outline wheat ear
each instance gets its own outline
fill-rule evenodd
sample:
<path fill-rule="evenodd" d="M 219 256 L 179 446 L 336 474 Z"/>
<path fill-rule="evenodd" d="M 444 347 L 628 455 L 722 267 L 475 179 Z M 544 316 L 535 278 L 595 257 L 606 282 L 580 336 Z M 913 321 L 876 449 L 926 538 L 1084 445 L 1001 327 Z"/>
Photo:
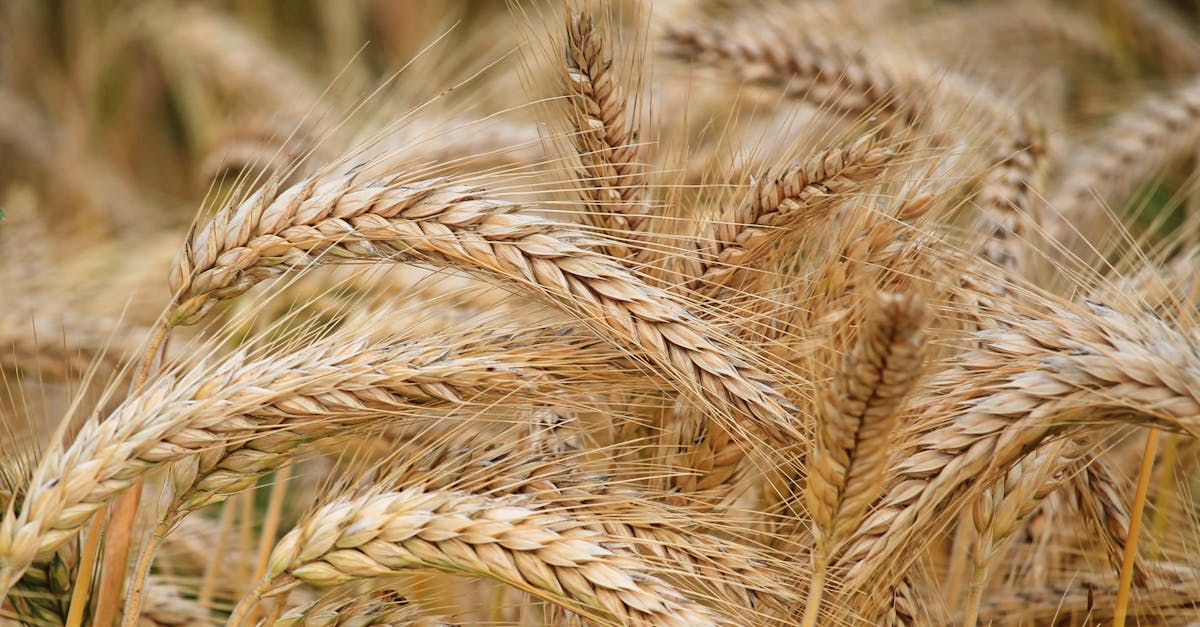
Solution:
<path fill-rule="evenodd" d="M 495 436 L 474 436 L 460 441 L 442 442 L 398 455 L 385 477 L 389 485 L 418 485 L 442 491 L 470 491 L 495 497 L 525 494 L 546 505 L 602 520 L 605 533 L 630 545 L 638 554 L 698 596 L 732 612 L 754 610 L 761 621 L 782 612 L 794 595 L 794 590 L 763 574 L 763 565 L 769 563 L 780 573 L 790 565 L 772 563 L 770 555 L 739 539 L 719 537 L 707 529 L 720 514 L 705 514 L 694 508 L 666 508 L 656 504 L 663 496 L 655 491 L 643 491 L 611 483 L 611 476 L 589 472 L 587 464 L 573 454 L 561 455 L 550 451 L 560 445 L 523 440 L 516 444 L 496 441 Z"/>
<path fill-rule="evenodd" d="M 567 310 L 666 372 L 676 374 L 685 390 L 697 392 L 719 411 L 728 408 L 750 421 L 720 420 L 730 437 L 717 445 L 723 453 L 737 458 L 737 443 L 761 434 L 775 442 L 794 442 L 805 436 L 786 409 L 788 404 L 769 379 L 739 357 L 719 331 L 705 323 L 662 291 L 651 287 L 619 263 L 592 250 L 598 241 L 557 221 L 521 212 L 527 207 L 484 195 L 482 191 L 437 180 L 409 183 L 391 179 L 359 183 L 353 175 L 324 180 L 312 179 L 278 193 L 265 190 L 221 213 L 192 237 L 178 258 L 170 280 L 181 301 L 172 318 L 177 323 L 192 322 L 217 300 L 237 295 L 267 277 L 324 260 L 430 261 L 509 281 Z"/>
<path fill-rule="evenodd" d="M 1131 110 L 1120 115 L 1110 128 L 1098 141 L 1079 150 L 1065 167 L 1058 186 L 1050 191 L 1048 202 L 1050 209 L 1058 214 L 1048 225 L 1048 234 L 1059 242 L 1078 244 L 1080 234 L 1088 242 L 1102 242 L 1106 233 L 1103 227 L 1111 222 L 1098 210 L 1107 204 L 1119 208 L 1131 198 L 1138 184 L 1159 173 L 1174 161 L 1190 156 L 1200 133 L 1200 82 L 1192 81 L 1165 94 L 1149 96 Z"/>
<path fill-rule="evenodd" d="M 635 238 L 643 230 L 647 207 L 643 199 L 645 192 L 645 177 L 638 144 L 638 129 L 626 99 L 619 68 L 615 67 L 608 35 L 597 25 L 591 12 L 585 11 L 568 15 L 566 53 L 566 92 L 570 109 L 568 116 L 574 126 L 572 141 L 583 167 L 578 176 L 588 208 L 587 219 L 605 232 Z M 627 246 L 614 242 L 607 247 L 617 258 L 629 258 L 633 256 Z"/>
<path fill-rule="evenodd" d="M 815 625 L 820 607 L 828 564 L 838 544 L 855 531 L 879 493 L 885 467 L 890 455 L 891 435 L 906 398 L 919 377 L 924 346 L 924 306 L 921 300 L 910 295 L 880 294 L 870 305 L 852 349 L 843 359 L 830 389 L 819 391 L 817 405 L 817 436 L 809 459 L 805 503 L 812 520 L 816 545 L 812 553 L 814 577 L 803 625 Z"/>
<path fill-rule="evenodd" d="M 987 236 L 982 253 L 985 259 L 1017 276 L 1026 275 L 1030 256 L 1028 242 L 1036 233 L 1037 216 L 1033 214 L 1038 200 L 1039 181 L 1045 149 L 1042 138 L 1030 119 L 1024 118 L 1017 121 L 1011 130 L 1001 133 L 991 166 L 982 179 L 976 201 L 979 211 L 977 226 Z"/>
<path fill-rule="evenodd" d="M 843 195 L 860 188 L 878 174 L 894 154 L 890 148 L 881 145 L 871 136 L 863 136 L 848 146 L 823 150 L 801 164 L 787 169 L 780 174 L 752 181 L 745 200 L 724 211 L 711 226 L 711 235 L 702 235 L 700 243 L 701 265 L 686 275 L 692 289 L 712 295 L 737 284 L 739 279 L 753 273 L 753 264 L 780 234 L 803 228 L 808 221 L 817 219 L 821 213 L 814 210 Z"/>
<path fill-rule="evenodd" d="M 980 473 L 1003 472 L 1051 436 L 1081 431 L 1101 421 L 1128 421 L 1195 433 L 1200 427 L 1200 393 L 1193 374 L 1200 365 L 1200 352 L 1194 338 L 1181 334 L 1153 316 L 1134 316 L 1091 302 L 1087 309 L 1050 318 L 1017 317 L 1005 320 L 1010 326 L 980 333 L 984 348 L 958 357 L 956 368 L 945 372 L 950 406 L 932 404 L 924 431 L 912 439 L 912 448 L 901 453 L 887 491 L 840 560 L 850 566 L 848 585 L 870 589 L 868 581 L 890 566 L 879 558 L 920 540 L 927 531 L 944 523 L 947 512 Z"/>
<path fill-rule="evenodd" d="M 1021 522 L 1031 515 L 1045 497 L 1068 482 L 1075 459 L 1066 455 L 1073 452 L 1077 458 L 1079 453 L 1074 442 L 1054 442 L 1032 453 L 1011 466 L 1002 478 L 984 491 L 974 502 L 971 513 L 976 533 L 973 551 L 974 567 L 969 598 L 963 624 L 972 627 L 977 625 L 979 610 L 991 564 L 1005 542 L 1019 529 Z"/>
<path fill-rule="evenodd" d="M 861 116 L 878 113 L 903 126 L 911 126 L 921 112 L 908 93 L 908 88 L 889 73 L 835 47 L 807 38 L 799 44 L 783 33 L 742 32 L 733 28 L 679 24 L 670 26 L 666 34 L 669 55 L 720 68 L 745 81 L 782 88 L 795 97 L 834 107 L 846 115 Z"/>
<path fill-rule="evenodd" d="M 564 512 L 540 508 L 527 497 L 487 497 L 465 492 L 443 492 L 412 489 L 339 499 L 316 510 L 279 542 L 272 553 L 264 582 L 257 590 L 263 593 L 301 581 L 320 586 L 338 585 L 355 580 L 382 577 L 413 570 L 433 569 L 498 580 L 574 611 L 625 625 L 714 625 L 718 622 L 707 610 L 684 597 L 648 572 L 642 563 L 621 546 L 612 544 L 593 525 Z M 235 609 L 231 624 L 256 600 L 253 594 Z"/>
<path fill-rule="evenodd" d="M 518 349 L 511 354 L 454 353 L 439 345 L 376 345 L 360 340 L 336 338 L 282 355 L 248 362 L 244 354 L 235 355 L 214 369 L 192 371 L 181 377 L 164 376 L 121 405 L 105 421 L 89 420 L 69 446 L 48 449 L 37 468 L 19 515 L 7 514 L 0 526 L 0 563 L 6 576 L 16 576 L 38 555 L 47 553 L 77 533 L 89 515 L 153 468 L 184 459 L 195 460 L 190 470 L 177 473 L 176 480 L 190 486 L 203 470 L 208 472 L 206 483 L 189 488 L 198 495 L 182 505 L 187 508 L 248 486 L 306 439 L 332 434 L 353 425 L 399 417 L 432 406 L 455 406 L 472 400 L 535 392 L 544 374 L 527 368 L 540 354 Z M 225 472 L 213 472 L 215 463 L 225 459 L 223 452 L 230 444 L 249 439 L 258 440 L 254 453 L 225 461 Z M 581 354 L 570 350 L 573 361 Z"/>

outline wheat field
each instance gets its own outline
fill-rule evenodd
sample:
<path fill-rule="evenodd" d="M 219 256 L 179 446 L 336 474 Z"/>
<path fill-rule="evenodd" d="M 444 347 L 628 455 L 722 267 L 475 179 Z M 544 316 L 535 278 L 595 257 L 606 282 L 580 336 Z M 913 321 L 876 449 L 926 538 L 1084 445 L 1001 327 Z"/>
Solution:
<path fill-rule="evenodd" d="M 1200 11 L 1192 2 L 1156 0 L 443 0 L 153 0 L 4 0 L 0 19 L 0 624 L 69 626 L 698 625 L 1200 625 Z"/>

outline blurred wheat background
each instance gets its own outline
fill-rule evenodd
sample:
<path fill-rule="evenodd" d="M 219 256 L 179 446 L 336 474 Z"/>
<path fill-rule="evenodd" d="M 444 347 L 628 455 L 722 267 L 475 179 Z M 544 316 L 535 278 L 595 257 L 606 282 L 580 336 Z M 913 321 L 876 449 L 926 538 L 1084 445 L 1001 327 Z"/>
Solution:
<path fill-rule="evenodd" d="M 225 0 L 4 0 L 0 23 L 0 624 L 45 625 L 1186 625 L 1200 624 L 1200 323 L 1200 7 L 1182 0 L 792 0 Z"/>

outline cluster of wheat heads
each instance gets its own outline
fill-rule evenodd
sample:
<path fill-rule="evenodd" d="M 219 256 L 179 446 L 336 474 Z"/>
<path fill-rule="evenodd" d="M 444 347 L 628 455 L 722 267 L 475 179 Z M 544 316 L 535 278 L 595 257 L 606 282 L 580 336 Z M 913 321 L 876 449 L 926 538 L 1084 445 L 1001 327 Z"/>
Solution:
<path fill-rule="evenodd" d="M 1200 432 L 1200 245 L 1193 174 L 1200 140 L 1200 38 L 1177 8 L 1145 0 L 992 3 L 873 0 L 842 2 L 331 2 L 233 1 L 211 5 L 13 0 L 0 5 L 0 434 L 0 624 L 110 625 L 1189 625 L 1200 619 L 1200 521 L 1193 486 Z"/>

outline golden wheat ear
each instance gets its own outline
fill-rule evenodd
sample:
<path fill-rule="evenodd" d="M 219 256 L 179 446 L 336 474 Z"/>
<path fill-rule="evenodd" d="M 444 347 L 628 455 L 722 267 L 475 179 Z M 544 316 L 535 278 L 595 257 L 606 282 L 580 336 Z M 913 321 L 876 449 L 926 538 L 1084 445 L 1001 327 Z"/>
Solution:
<path fill-rule="evenodd" d="M 848 582 L 863 586 L 890 566 L 876 558 L 891 547 L 923 542 L 920 530 L 945 523 L 963 497 L 989 484 L 972 478 L 984 473 L 1005 473 L 1028 454 L 1046 445 L 1049 437 L 1083 433 L 1113 420 L 1190 431 L 1195 429 L 1200 407 L 1191 386 L 1184 384 L 1197 354 L 1194 348 L 1157 350 L 1164 347 L 1192 347 L 1193 339 L 1152 316 L 1125 313 L 1097 303 L 1089 303 L 1066 315 L 1006 318 L 1006 326 L 982 334 L 983 349 L 961 354 L 954 369 L 944 373 L 960 389 L 945 396 L 958 410 L 936 403 L 929 406 L 915 437 L 904 445 L 886 490 L 870 519 L 843 558 L 849 569 Z"/>
<path fill-rule="evenodd" d="M 704 260 L 702 273 L 694 277 L 685 285 L 701 293 L 715 295 L 727 289 L 740 287 L 742 281 L 753 278 L 754 265 L 788 230 L 804 228 L 805 222 L 819 220 L 825 209 L 873 180 L 894 155 L 892 149 L 881 145 L 871 136 L 864 136 L 848 146 L 820 151 L 800 165 L 793 166 L 778 174 L 765 176 L 753 182 L 743 201 L 726 209 L 711 226 L 712 233 L 701 236 L 700 250 Z"/>
<path fill-rule="evenodd" d="M 577 520 L 567 512 L 543 511 L 525 497 L 491 498 L 470 493 L 409 490 L 384 492 L 337 500 L 313 512 L 274 547 L 264 581 L 236 607 L 229 623 L 238 626 L 259 598 L 294 587 L 300 580 L 323 587 L 415 569 L 440 569 L 493 579 L 524 590 L 562 607 L 605 622 L 630 625 L 714 625 L 719 623 L 706 609 L 693 603 L 652 575 L 626 548 L 605 542 L 604 534 L 585 520 Z"/>
<path fill-rule="evenodd" d="M 566 68 L 565 92 L 569 108 L 567 116 L 573 127 L 571 139 L 582 167 L 577 174 L 585 201 L 587 220 L 605 232 L 624 238 L 639 239 L 648 210 L 645 198 L 647 192 L 636 118 L 637 102 L 627 102 L 626 93 L 637 93 L 639 85 L 625 88 L 626 72 L 614 64 L 610 34 L 605 31 L 603 20 L 588 10 L 572 12 L 567 19 Z M 627 247 L 615 243 L 609 246 L 609 253 L 618 258 L 632 258 L 633 252 Z"/>
<path fill-rule="evenodd" d="M 1163 173 L 1164 169 L 1191 155 L 1200 132 L 1200 83 L 1192 81 L 1162 94 L 1148 96 L 1132 109 L 1119 115 L 1104 133 L 1074 153 L 1064 166 L 1055 187 L 1049 190 L 1047 204 L 1049 211 L 1048 236 L 1071 252 L 1090 260 L 1095 254 L 1109 252 L 1107 242 L 1116 226 L 1112 218 L 1104 213 L 1106 208 L 1122 209 L 1131 199 L 1139 184 Z"/>
<path fill-rule="evenodd" d="M 807 464 L 807 483 L 803 493 L 815 540 L 812 558 L 814 577 L 802 625 L 817 625 L 829 567 L 843 542 L 854 534 L 879 495 L 884 471 L 890 457 L 892 438 L 904 401 L 920 377 L 924 344 L 924 305 L 920 299 L 911 295 L 882 294 L 870 302 L 851 351 L 843 358 L 830 388 L 819 392 L 817 406 L 817 436 Z"/>

